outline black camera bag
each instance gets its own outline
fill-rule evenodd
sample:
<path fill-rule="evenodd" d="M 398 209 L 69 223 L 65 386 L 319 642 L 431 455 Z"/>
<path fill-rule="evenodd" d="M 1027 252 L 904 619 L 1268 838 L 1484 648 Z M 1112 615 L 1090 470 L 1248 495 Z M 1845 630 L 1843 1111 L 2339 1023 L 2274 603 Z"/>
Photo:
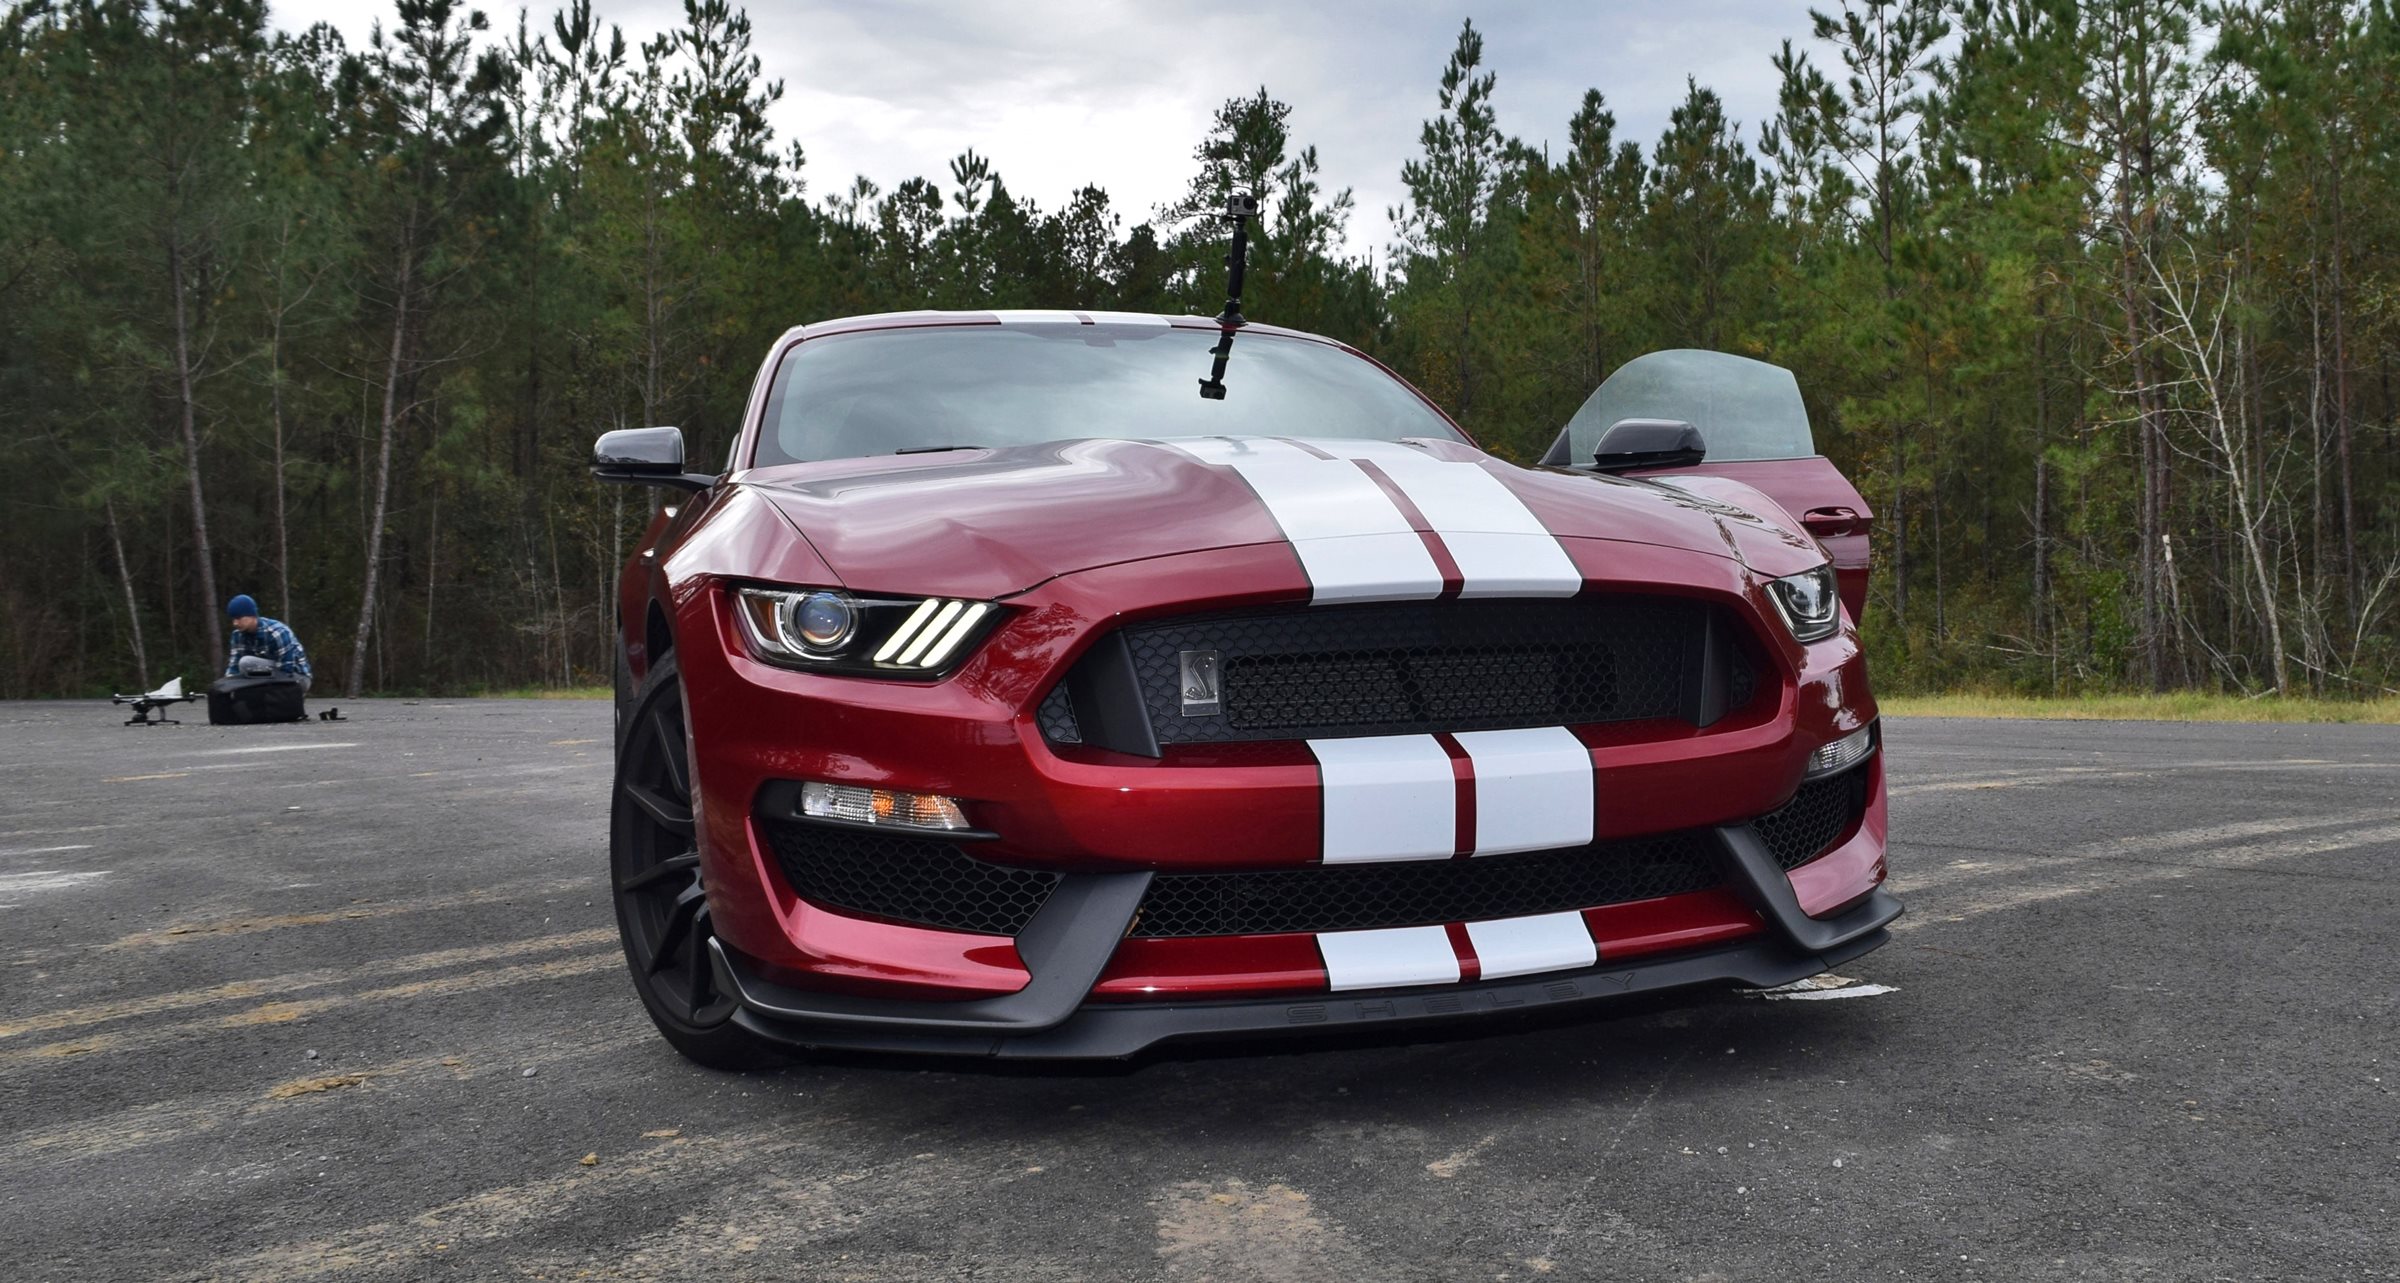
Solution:
<path fill-rule="evenodd" d="M 229 725 L 286 722 L 306 720 L 303 688 L 297 680 L 281 675 L 224 677 L 211 684 L 208 694 L 209 722 L 213 725 Z"/>

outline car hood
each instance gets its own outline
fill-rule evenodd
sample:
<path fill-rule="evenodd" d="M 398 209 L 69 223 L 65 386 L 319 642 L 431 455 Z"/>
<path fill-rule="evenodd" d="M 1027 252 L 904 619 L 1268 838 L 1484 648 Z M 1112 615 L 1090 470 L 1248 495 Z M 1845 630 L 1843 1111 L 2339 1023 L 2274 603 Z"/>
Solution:
<path fill-rule="evenodd" d="M 857 591 L 996 598 L 1020 592 L 1056 576 L 1101 566 L 1190 552 L 1287 540 L 1287 523 L 1338 527 L 1350 517 L 1339 492 L 1356 494 L 1355 473 L 1363 469 L 1389 493 L 1392 473 L 1406 473 L 1409 485 L 1442 484 L 1517 500 L 1514 521 L 1530 518 L 1555 537 L 1616 540 L 1693 550 L 1740 560 L 1767 574 L 1789 573 L 1824 560 L 1812 542 L 1731 503 L 1663 486 L 1565 470 L 1521 468 L 1458 442 L 1299 441 L 1281 438 L 1212 438 L 1191 442 L 1085 439 L 1016 447 L 840 460 L 748 470 L 734 479 L 764 496 L 797 528 L 845 585 Z M 1324 494 L 1263 491 L 1225 459 L 1248 458 L 1256 451 L 1294 460 L 1316 455 L 1343 483 Z M 1427 461 L 1478 469 L 1498 482 L 1497 489 L 1457 472 L 1404 466 Z M 1460 534 L 1459 517 L 1428 522 L 1421 513 L 1406 513 L 1420 525 Z M 1465 529 L 1486 523 L 1469 512 Z"/>

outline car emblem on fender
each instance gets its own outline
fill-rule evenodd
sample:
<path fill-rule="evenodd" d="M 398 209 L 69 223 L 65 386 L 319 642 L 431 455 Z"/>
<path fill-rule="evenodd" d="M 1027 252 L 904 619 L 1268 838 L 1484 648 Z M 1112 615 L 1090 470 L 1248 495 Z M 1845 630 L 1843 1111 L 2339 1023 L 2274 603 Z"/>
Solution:
<path fill-rule="evenodd" d="M 1181 710 L 1184 717 L 1215 716 L 1221 712 L 1220 674 L 1220 653 L 1212 649 L 1179 651 Z"/>

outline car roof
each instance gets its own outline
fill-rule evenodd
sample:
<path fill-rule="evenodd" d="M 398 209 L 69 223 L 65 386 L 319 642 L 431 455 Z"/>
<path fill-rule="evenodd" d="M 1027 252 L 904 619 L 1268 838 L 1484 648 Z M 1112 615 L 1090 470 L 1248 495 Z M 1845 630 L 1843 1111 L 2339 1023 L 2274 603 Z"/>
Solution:
<path fill-rule="evenodd" d="M 1175 328 L 1217 331 L 1225 328 L 1213 317 L 1082 309 L 993 309 L 989 310 L 913 310 L 834 318 L 792 327 L 783 338 L 812 338 L 857 331 L 953 326 L 1047 324 L 1105 325 L 1109 324 L 1166 325 Z M 1249 321 L 1242 326 L 1242 333 L 1261 333 L 1312 340 L 1348 349 L 1350 345 L 1312 333 Z"/>

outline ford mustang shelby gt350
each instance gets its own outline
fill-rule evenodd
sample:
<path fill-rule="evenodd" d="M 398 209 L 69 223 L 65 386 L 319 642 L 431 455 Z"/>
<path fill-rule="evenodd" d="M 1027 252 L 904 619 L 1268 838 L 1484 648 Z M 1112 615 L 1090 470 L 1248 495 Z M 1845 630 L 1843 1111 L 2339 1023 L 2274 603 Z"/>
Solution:
<path fill-rule="evenodd" d="M 1813 447 L 1791 374 L 1741 357 L 1672 351 L 1628 363 L 1567 426 L 1545 467 L 1519 467 L 1483 452 L 1419 392 L 1355 349 L 1296 331 L 1194 317 L 1061 312 L 896 314 L 805 325 L 777 341 L 759 372 L 725 472 L 688 473 L 675 428 L 608 433 L 595 448 L 596 476 L 688 491 L 659 513 L 624 572 L 611 868 L 619 920 L 639 996 L 670 1043 L 706 1065 L 743 1066 L 796 1046 L 1049 1057 L 1126 1056 L 1166 1039 L 1385 1028 L 1565 1008 L 1678 985 L 1791 983 L 1878 946 L 1900 905 L 1885 891 L 1885 794 L 1874 705 L 1853 623 L 1863 591 L 1867 507 Z"/>

